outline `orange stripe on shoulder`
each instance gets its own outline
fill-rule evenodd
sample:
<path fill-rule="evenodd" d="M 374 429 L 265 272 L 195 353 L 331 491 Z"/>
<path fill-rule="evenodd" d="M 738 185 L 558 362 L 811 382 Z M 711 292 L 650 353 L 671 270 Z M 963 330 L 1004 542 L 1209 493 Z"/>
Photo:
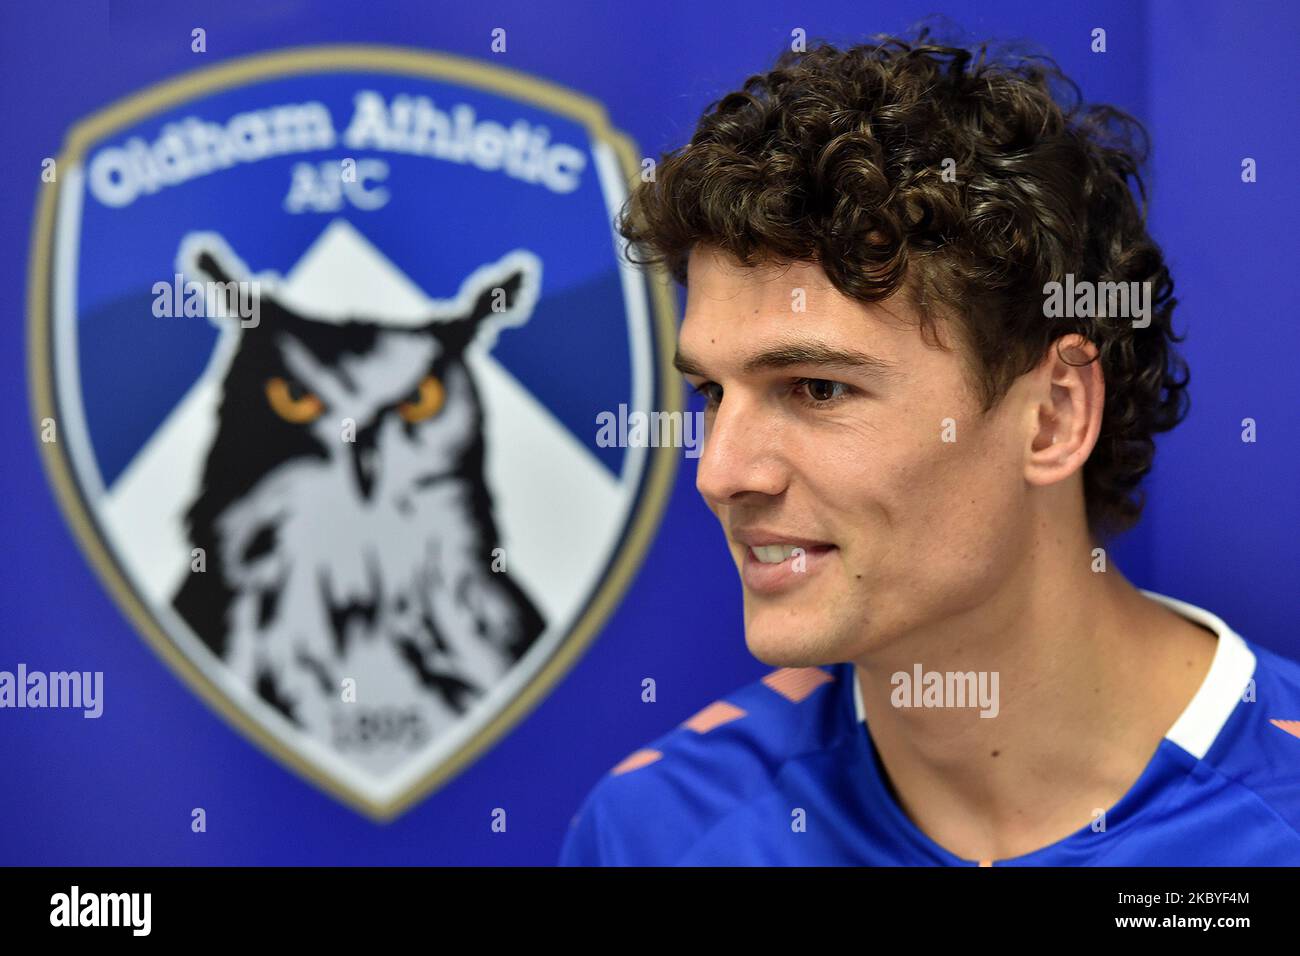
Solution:
<path fill-rule="evenodd" d="M 1292 720 L 1270 719 L 1270 723 L 1282 730 L 1300 739 L 1300 720 Z"/>
<path fill-rule="evenodd" d="M 651 749 L 641 749 L 631 754 L 623 760 L 610 771 L 611 775 L 618 775 L 638 769 L 653 763 L 662 758 L 662 752 Z"/>
<path fill-rule="evenodd" d="M 803 701 L 814 691 L 823 684 L 834 681 L 834 677 L 819 667 L 781 668 L 770 673 L 762 679 L 762 683 L 792 702 L 798 703 Z"/>
<path fill-rule="evenodd" d="M 746 711 L 725 701 L 717 701 L 707 706 L 683 723 L 683 726 L 696 732 L 702 734 L 747 715 Z"/>

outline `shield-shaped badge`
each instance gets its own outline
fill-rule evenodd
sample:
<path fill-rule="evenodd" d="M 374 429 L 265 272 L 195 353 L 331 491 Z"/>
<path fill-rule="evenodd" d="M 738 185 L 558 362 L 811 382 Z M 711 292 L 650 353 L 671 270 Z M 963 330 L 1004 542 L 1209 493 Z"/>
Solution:
<path fill-rule="evenodd" d="M 388 819 L 466 766 L 535 706 L 597 632 L 630 580 L 662 513 L 675 467 L 673 450 L 600 441 L 601 413 L 680 413 L 680 391 L 665 359 L 674 328 L 671 288 L 626 264 L 611 223 L 639 166 L 632 143 L 611 128 L 600 105 L 531 77 L 457 58 L 399 49 L 353 46 L 303 49 L 248 58 L 157 85 L 75 126 L 40 203 L 29 289 L 34 417 L 58 436 L 43 447 L 64 512 L 95 567 L 138 628 L 190 685 L 266 749 L 375 819 Z"/>

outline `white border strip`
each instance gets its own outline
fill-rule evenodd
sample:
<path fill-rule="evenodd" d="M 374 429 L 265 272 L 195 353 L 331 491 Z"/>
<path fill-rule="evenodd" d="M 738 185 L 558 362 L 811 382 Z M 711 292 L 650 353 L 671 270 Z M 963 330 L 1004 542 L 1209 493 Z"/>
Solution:
<path fill-rule="evenodd" d="M 82 167 L 74 164 L 63 170 L 64 181 L 58 196 L 58 210 L 54 251 L 54 280 L 52 284 L 53 354 L 52 369 L 57 399 L 55 412 L 76 476 L 89 503 L 97 507 L 103 499 L 104 489 L 101 474 L 90 444 L 85 419 L 79 372 L 76 273 L 78 266 L 78 246 L 84 190 Z"/>

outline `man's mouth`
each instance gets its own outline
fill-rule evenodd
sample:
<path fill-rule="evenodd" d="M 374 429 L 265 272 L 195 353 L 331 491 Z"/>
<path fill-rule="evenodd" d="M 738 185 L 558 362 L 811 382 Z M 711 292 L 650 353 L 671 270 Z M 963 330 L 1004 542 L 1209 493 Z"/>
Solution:
<path fill-rule="evenodd" d="M 751 529 L 741 529 L 733 534 L 733 540 L 745 546 L 745 554 L 741 569 L 742 582 L 753 593 L 774 594 L 796 587 L 816 574 L 829 556 L 837 550 L 836 546 L 827 542 L 776 532 Z"/>
<path fill-rule="evenodd" d="M 730 535 L 731 539 L 750 548 L 758 559 L 771 563 L 776 563 L 787 558 L 798 548 L 806 552 L 834 547 L 829 541 L 807 538 L 797 534 L 749 527 L 732 529 Z"/>
<path fill-rule="evenodd" d="M 776 545 L 755 546 L 751 545 L 750 550 L 756 560 L 765 564 L 778 564 L 797 555 L 806 555 L 811 550 L 819 550 L 818 548 L 809 548 L 801 545 L 787 544 L 774 544 Z M 824 545 L 820 550 L 825 550 Z"/>

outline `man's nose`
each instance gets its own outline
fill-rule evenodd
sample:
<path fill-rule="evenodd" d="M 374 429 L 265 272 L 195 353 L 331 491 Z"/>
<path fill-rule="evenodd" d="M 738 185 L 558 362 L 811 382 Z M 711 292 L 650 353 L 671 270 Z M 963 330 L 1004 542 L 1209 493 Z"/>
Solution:
<path fill-rule="evenodd" d="M 785 490 L 788 476 L 780 446 L 782 431 L 760 403 L 728 395 L 722 400 L 706 428 L 704 445 L 699 459 L 696 483 L 697 489 L 710 505 L 728 505 L 736 496 L 749 492 L 776 496 Z"/>

